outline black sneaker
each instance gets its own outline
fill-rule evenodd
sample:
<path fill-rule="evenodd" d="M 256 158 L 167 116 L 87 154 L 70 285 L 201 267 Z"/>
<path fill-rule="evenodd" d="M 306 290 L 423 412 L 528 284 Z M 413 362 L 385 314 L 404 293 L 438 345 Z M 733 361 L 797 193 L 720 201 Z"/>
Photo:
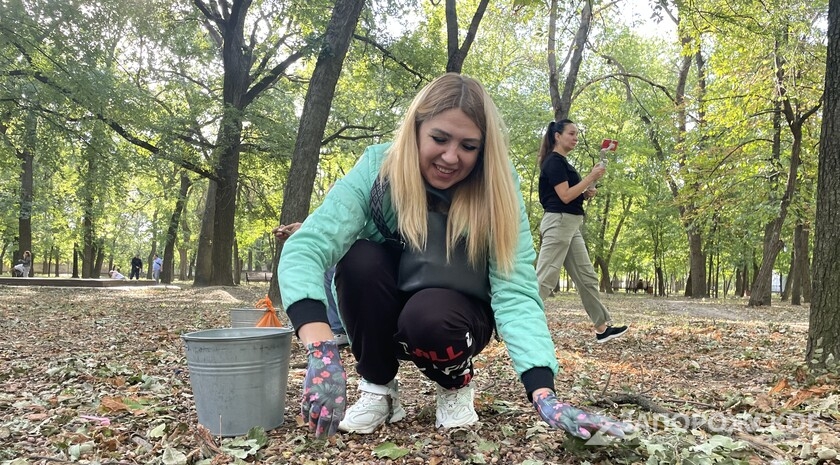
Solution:
<path fill-rule="evenodd" d="M 611 326 L 607 326 L 603 333 L 596 333 L 597 343 L 604 343 L 622 336 L 630 329 L 626 326 L 619 326 L 615 327 Z"/>

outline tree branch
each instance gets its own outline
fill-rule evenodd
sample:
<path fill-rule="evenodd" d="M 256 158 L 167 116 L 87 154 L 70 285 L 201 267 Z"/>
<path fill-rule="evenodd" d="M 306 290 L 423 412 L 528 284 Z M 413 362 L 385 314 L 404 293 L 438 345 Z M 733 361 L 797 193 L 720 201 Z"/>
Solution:
<path fill-rule="evenodd" d="M 287 68 L 303 57 L 313 52 L 323 39 L 323 35 L 316 40 L 307 43 L 299 50 L 289 56 L 271 70 L 259 81 L 250 88 L 242 98 L 242 106 L 243 108 L 250 104 L 261 92 L 270 87 L 283 75 Z"/>
<path fill-rule="evenodd" d="M 367 44 L 371 45 L 382 53 L 383 56 L 390 59 L 411 74 L 415 76 L 422 81 L 427 81 L 428 79 L 421 73 L 412 69 L 409 65 L 404 62 L 399 60 L 387 49 L 369 37 L 354 34 L 353 38 Z"/>
<path fill-rule="evenodd" d="M 374 134 L 355 136 L 344 136 L 342 135 L 345 131 L 353 129 L 359 129 L 363 130 L 372 131 L 376 129 L 375 127 L 367 126 L 350 125 L 346 125 L 331 135 L 327 137 L 321 141 L 321 146 L 326 145 L 331 142 L 338 139 L 345 140 L 359 140 L 381 136 L 381 134 Z"/>

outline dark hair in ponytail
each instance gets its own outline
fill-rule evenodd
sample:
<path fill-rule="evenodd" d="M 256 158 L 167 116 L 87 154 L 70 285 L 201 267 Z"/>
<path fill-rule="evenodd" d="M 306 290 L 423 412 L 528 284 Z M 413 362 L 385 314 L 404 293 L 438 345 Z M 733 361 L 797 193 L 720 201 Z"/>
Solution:
<path fill-rule="evenodd" d="M 555 134 L 562 134 L 567 125 L 575 123 L 569 119 L 563 119 L 557 122 L 554 121 L 550 122 L 543 138 L 538 154 L 538 166 L 542 169 L 543 162 L 552 151 L 555 144 Z"/>

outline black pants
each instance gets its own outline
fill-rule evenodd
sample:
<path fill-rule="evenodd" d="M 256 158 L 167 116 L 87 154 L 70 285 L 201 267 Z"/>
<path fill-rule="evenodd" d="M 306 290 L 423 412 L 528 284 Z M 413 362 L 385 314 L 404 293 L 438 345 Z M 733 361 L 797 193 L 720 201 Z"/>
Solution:
<path fill-rule="evenodd" d="M 449 289 L 429 288 L 411 294 L 402 292 L 397 287 L 397 271 L 400 253 L 382 244 L 360 239 L 337 264 L 335 281 L 339 301 L 338 307 L 352 344 L 352 351 L 357 361 L 357 372 L 365 379 L 375 384 L 386 384 L 396 376 L 400 360 L 408 360 L 414 363 L 425 376 L 445 388 L 459 388 L 470 383 L 473 373 L 472 359 L 488 344 L 492 336 L 494 322 L 489 303 Z"/>
<path fill-rule="evenodd" d="M 135 279 L 135 278 L 139 280 L 140 269 L 138 268 L 133 268 L 130 270 L 130 274 L 129 279 Z"/>

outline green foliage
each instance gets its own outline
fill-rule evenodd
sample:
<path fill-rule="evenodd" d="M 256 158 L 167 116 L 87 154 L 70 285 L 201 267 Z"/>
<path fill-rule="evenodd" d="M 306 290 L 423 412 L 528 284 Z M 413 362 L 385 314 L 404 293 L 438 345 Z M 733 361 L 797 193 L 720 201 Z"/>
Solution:
<path fill-rule="evenodd" d="M 652 12 L 665 25 L 672 13 L 683 36 L 643 34 L 640 22 L 611 4 L 595 4 L 592 28 L 575 90 L 571 116 L 584 131 L 571 160 L 583 173 L 597 161 L 598 142 L 607 136 L 621 141 L 596 198 L 587 204 L 586 235 L 594 256 L 609 257 L 611 273 L 651 275 L 655 265 L 677 280 L 688 274 L 687 228 L 695 228 L 703 235 L 705 251 L 719 257 L 725 270 L 752 264 L 762 249 L 764 225 L 777 216 L 794 137 L 783 120 L 778 154 L 773 154 L 773 109 L 784 98 L 797 116 L 818 104 L 822 91 L 825 1 L 768 4 L 708 1 L 657 5 Z M 37 257 L 56 249 L 62 263 L 69 263 L 74 244 L 83 242 L 83 215 L 92 215 L 93 236 L 123 270 L 136 252 L 145 259 L 153 247 L 162 251 L 167 223 L 175 204 L 182 164 L 195 168 L 177 246 L 194 257 L 208 182 L 204 176 L 215 168 L 214 145 L 222 108 L 222 51 L 195 6 L 162 0 L 109 3 L 45 0 L 3 2 L 0 47 L 0 239 L 4 251 L 13 250 L 20 208 L 19 152 L 25 147 L 26 115 L 37 115 L 32 225 Z M 444 5 L 416 0 L 388 0 L 367 4 L 342 70 L 322 144 L 310 208 L 319 206 L 331 184 L 353 167 L 366 145 L 389 140 L 417 89 L 442 72 L 447 61 Z M 463 67 L 465 73 L 479 78 L 491 92 L 509 130 L 512 162 L 518 173 L 536 244 L 542 211 L 537 194 L 536 155 L 545 126 L 552 117 L 546 60 L 548 11 L 544 2 L 519 0 L 489 5 Z M 314 63 L 314 56 L 297 63 L 244 111 L 235 238 L 242 258 L 250 252 L 261 267 L 269 261 L 274 243 L 268 232 L 277 223 L 300 122 L 300 110 Z M 254 1 L 246 20 L 252 84 L 262 79 L 287 56 L 324 31 L 333 1 Z M 813 223 L 819 112 L 804 123 L 799 183 L 782 236 L 789 243 L 795 222 Z M 558 62 L 572 38 L 580 14 L 575 4 L 559 4 Z M 680 60 L 697 52 L 705 59 L 704 89 L 695 63 L 686 77 L 684 102 L 675 101 Z M 463 40 L 478 1 L 458 2 L 459 42 Z M 115 126 L 148 145 L 142 148 L 114 132 Z M 783 86 L 777 82 L 778 64 L 784 64 Z M 684 110 L 687 124 L 681 128 L 679 118 Z M 776 267 L 787 267 L 786 253 Z"/>

